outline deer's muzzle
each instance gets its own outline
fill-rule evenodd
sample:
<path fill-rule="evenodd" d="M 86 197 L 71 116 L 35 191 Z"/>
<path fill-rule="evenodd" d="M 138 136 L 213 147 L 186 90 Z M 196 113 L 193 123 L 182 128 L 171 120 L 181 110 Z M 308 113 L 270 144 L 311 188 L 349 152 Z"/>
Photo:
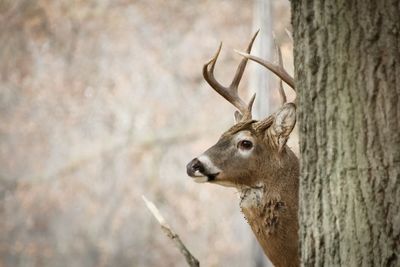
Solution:
<path fill-rule="evenodd" d="M 203 156 L 198 157 L 200 158 L 196 158 L 187 164 L 187 173 L 190 177 L 195 178 L 196 183 L 197 182 L 205 182 L 214 180 L 219 173 L 219 169 L 217 168 L 212 164 L 210 164 L 210 162 L 207 157 Z"/>

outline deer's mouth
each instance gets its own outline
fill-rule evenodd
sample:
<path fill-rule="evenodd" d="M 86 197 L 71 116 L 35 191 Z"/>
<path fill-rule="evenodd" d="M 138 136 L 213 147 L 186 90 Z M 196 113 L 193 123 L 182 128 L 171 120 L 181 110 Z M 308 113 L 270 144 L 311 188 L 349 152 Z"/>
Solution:
<path fill-rule="evenodd" d="M 204 174 L 199 172 L 195 174 L 192 178 L 196 183 L 202 183 L 211 182 L 215 180 L 219 173 L 211 174 Z"/>
<path fill-rule="evenodd" d="M 219 173 L 215 173 L 217 174 L 211 174 L 207 175 L 208 181 L 212 181 L 215 180 Z"/>

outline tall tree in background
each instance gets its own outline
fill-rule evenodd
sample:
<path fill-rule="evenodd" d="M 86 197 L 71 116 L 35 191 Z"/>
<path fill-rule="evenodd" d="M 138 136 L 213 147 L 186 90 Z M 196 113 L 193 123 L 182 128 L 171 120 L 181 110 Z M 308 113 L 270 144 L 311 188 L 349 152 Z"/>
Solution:
<path fill-rule="evenodd" d="M 256 54 L 265 59 L 273 61 L 274 46 L 273 35 L 273 6 L 271 0 L 254 0 L 253 31 L 259 30 L 260 33 L 254 44 L 253 53 Z M 255 91 L 257 95 L 254 107 L 254 114 L 256 118 L 264 118 L 276 110 L 276 100 L 273 93 L 276 80 L 272 73 L 265 71 L 264 67 L 257 64 L 252 64 L 249 69 L 251 70 L 249 88 Z M 253 239 L 252 247 L 253 259 L 253 267 L 269 267 L 273 265 L 265 255 L 263 250 L 258 242 L 255 238 L 253 233 L 251 232 Z"/>
<path fill-rule="evenodd" d="M 400 74 L 400 2 L 396 0 L 372 1 L 300 1 L 292 0 L 292 17 L 295 52 L 295 75 L 299 98 L 300 151 L 301 155 L 300 210 L 300 231 L 302 263 L 306 266 L 400 266 Z"/>

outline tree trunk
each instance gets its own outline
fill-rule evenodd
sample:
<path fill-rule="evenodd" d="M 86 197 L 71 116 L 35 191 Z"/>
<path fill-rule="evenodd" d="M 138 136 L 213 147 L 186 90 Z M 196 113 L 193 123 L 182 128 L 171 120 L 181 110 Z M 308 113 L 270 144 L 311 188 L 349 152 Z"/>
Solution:
<path fill-rule="evenodd" d="M 276 88 L 277 84 L 275 75 L 264 69 L 266 68 L 258 64 L 249 64 L 251 72 L 250 81 L 250 86 L 251 90 L 255 90 L 257 95 L 255 100 L 254 111 L 255 118 L 262 119 L 278 109 L 279 97 L 277 102 L 276 96 L 278 96 Z M 254 13 L 253 26 L 254 32 L 260 30 L 251 53 L 267 60 L 274 61 L 274 54 L 276 53 L 273 38 L 273 13 L 272 11 L 273 7 L 271 1 L 267 0 L 254 0 Z"/>
<path fill-rule="evenodd" d="M 292 0 L 292 17 L 295 53 L 295 78 L 298 91 L 301 165 L 300 198 L 300 235 L 302 264 L 306 266 L 400 266 L 400 86 L 400 2 L 396 0 L 366 1 L 298 1 Z"/>

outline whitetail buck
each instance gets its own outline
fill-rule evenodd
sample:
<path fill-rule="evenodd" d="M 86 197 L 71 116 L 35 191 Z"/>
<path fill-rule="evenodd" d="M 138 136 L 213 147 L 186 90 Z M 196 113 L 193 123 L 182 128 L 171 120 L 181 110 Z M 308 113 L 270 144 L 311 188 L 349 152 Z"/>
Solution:
<path fill-rule="evenodd" d="M 287 147 L 286 142 L 296 122 L 296 107 L 294 103 L 286 103 L 286 98 L 281 84 L 280 91 L 283 101 L 283 106 L 273 114 L 260 121 L 253 120 L 251 112 L 255 94 L 247 105 L 238 95 L 238 86 L 249 58 L 263 65 L 272 71 L 294 89 L 293 78 L 283 69 L 281 56 L 279 48 L 279 66 L 250 55 L 252 45 L 257 35 L 258 31 L 252 39 L 245 53 L 238 53 L 244 56 L 229 87 L 225 87 L 216 80 L 213 73 L 216 62 L 221 49 L 221 44 L 216 54 L 203 68 L 203 76 L 210 86 L 239 110 L 235 112 L 236 123 L 220 137 L 217 143 L 187 165 L 187 173 L 197 182 L 205 182 L 234 187 L 240 192 L 240 207 L 264 251 L 275 266 L 299 266 L 298 241 L 298 199 L 299 161 L 293 152 Z"/>

